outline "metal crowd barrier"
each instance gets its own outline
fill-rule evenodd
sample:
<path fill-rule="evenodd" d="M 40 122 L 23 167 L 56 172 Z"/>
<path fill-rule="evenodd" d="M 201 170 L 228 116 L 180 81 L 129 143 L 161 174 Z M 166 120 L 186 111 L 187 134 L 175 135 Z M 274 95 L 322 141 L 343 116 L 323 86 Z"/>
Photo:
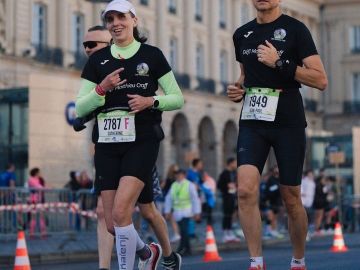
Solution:
<path fill-rule="evenodd" d="M 49 234 L 60 232 L 93 231 L 96 229 L 96 216 L 95 212 L 96 202 L 96 196 L 91 193 L 90 190 L 80 190 L 76 192 L 66 189 L 40 189 L 18 188 L 0 188 L 0 237 L 3 235 L 16 234 L 18 229 L 23 229 L 31 236 L 45 236 Z"/>
<path fill-rule="evenodd" d="M 360 232 L 360 195 L 353 195 L 351 196 L 346 196 L 343 200 L 342 204 L 343 210 L 343 222 L 348 232 Z"/>

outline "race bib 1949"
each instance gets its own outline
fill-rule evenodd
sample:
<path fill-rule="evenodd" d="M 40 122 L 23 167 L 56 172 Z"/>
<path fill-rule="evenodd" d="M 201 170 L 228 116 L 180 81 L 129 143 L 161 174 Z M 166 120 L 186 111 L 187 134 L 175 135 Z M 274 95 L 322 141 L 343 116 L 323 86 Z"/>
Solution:
<path fill-rule="evenodd" d="M 98 114 L 97 119 L 98 123 L 99 137 L 98 142 L 101 143 L 132 142 L 135 141 L 136 136 L 135 125 L 135 115 L 130 114 L 126 111 L 117 110 L 109 112 Z"/>
<path fill-rule="evenodd" d="M 258 88 L 247 88 L 243 106 L 241 120 L 253 120 L 274 121 L 275 119 L 279 96 L 281 90 L 279 90 L 268 88 Z"/>

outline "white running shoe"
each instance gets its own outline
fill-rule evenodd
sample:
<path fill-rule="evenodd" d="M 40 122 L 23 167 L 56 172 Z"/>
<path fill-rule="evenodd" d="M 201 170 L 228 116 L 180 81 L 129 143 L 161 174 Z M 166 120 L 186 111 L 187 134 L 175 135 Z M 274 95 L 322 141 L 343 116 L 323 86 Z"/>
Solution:
<path fill-rule="evenodd" d="M 160 245 L 156 243 L 152 243 L 148 245 L 151 251 L 151 255 L 148 259 L 144 260 L 141 260 L 139 257 L 138 269 L 141 270 L 156 270 L 160 260 L 162 256 L 162 249 Z"/>
<path fill-rule="evenodd" d="M 173 243 L 174 243 L 180 240 L 181 238 L 182 237 L 178 234 L 175 234 L 172 238 L 171 236 L 170 242 Z"/>

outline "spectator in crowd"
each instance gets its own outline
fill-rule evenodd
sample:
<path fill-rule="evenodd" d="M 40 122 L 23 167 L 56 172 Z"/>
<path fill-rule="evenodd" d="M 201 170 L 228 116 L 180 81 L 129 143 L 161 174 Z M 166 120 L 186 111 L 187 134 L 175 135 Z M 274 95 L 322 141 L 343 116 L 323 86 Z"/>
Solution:
<path fill-rule="evenodd" d="M 173 164 L 169 166 L 167 173 L 167 175 L 162 187 L 163 193 L 163 197 L 165 198 L 168 193 L 170 189 L 172 184 L 176 181 L 175 172 L 179 170 L 179 166 L 177 164 Z M 172 215 L 169 218 L 169 223 L 170 221 L 173 232 L 173 236 L 170 239 L 171 242 L 176 242 L 179 240 L 180 240 L 179 228 L 178 228 L 177 224 Z"/>
<path fill-rule="evenodd" d="M 222 195 L 223 211 L 223 219 L 222 223 L 223 235 L 223 243 L 232 242 L 237 242 L 240 240 L 236 236 L 233 231 L 232 224 L 232 218 L 235 211 L 236 199 L 236 177 L 237 163 L 235 158 L 232 157 L 227 159 L 226 167 L 220 175 L 218 181 L 217 186 L 220 191 Z"/>
<path fill-rule="evenodd" d="M 80 183 L 81 189 L 91 189 L 93 186 L 93 182 L 90 178 L 87 172 L 88 171 L 83 170 L 80 174 Z"/>
<path fill-rule="evenodd" d="M 10 163 L 6 166 L 6 170 L 0 174 L 0 187 L 15 187 L 16 180 L 15 169 L 15 165 Z"/>
<path fill-rule="evenodd" d="M 279 176 L 279 171 L 277 165 L 271 169 L 271 175 L 266 183 L 265 190 L 265 199 L 267 208 L 266 215 L 268 223 L 267 227 L 265 231 L 265 235 L 272 237 L 279 238 L 285 237 L 279 233 L 277 219 L 278 221 L 278 214 L 280 210 L 281 204 L 282 206 L 281 199 L 280 189 Z"/>
<path fill-rule="evenodd" d="M 201 193 L 200 186 L 202 182 L 202 178 L 203 164 L 202 160 L 198 158 L 194 158 L 191 163 L 191 167 L 187 170 L 186 177 L 188 180 L 195 184 L 197 190 L 199 194 Z M 195 224 L 194 220 L 190 219 L 189 222 L 189 226 L 188 231 L 190 238 L 197 239 L 197 237 L 195 233 Z"/>
<path fill-rule="evenodd" d="M 189 237 L 188 232 L 189 221 L 193 216 L 197 221 L 200 217 L 201 209 L 200 200 L 197 193 L 196 189 L 195 184 L 186 179 L 186 172 L 180 168 L 179 170 L 175 172 L 176 177 L 176 181 L 172 184 L 170 189 L 165 199 L 165 213 L 167 218 L 170 218 L 171 213 L 171 209 L 173 209 L 173 217 L 177 222 L 180 229 L 181 240 L 178 248 L 177 252 L 184 256 L 191 254 L 191 250 Z"/>
<path fill-rule="evenodd" d="M 197 158 L 195 158 L 194 160 L 193 158 L 191 165 L 192 165 L 191 168 L 189 168 L 186 175 L 187 179 L 197 185 L 198 189 L 202 181 L 201 177 L 202 175 L 203 167 L 203 163 L 201 159 Z"/>
<path fill-rule="evenodd" d="M 216 200 L 216 182 L 207 172 L 203 171 L 201 175 L 202 182 L 201 182 L 200 186 L 201 194 L 203 195 L 202 210 L 203 216 L 206 220 L 208 226 L 213 224 L 212 214 L 212 210 L 215 206 Z"/>
<path fill-rule="evenodd" d="M 316 186 L 315 184 L 313 171 L 310 169 L 305 172 L 305 173 L 301 183 L 301 197 L 302 203 L 306 211 L 308 218 L 308 222 L 309 226 L 311 225 L 313 221 L 312 216 L 312 208 L 315 194 L 315 190 Z M 308 231 L 307 237 L 307 241 L 311 240 L 310 239 L 310 235 Z"/>
<path fill-rule="evenodd" d="M 65 186 L 65 188 L 71 189 L 70 190 L 75 192 L 81 189 L 81 183 L 80 176 L 80 172 L 76 171 L 70 171 L 69 176 L 70 176 L 70 180 L 68 182 Z"/>
<path fill-rule="evenodd" d="M 45 182 L 41 175 L 41 172 L 39 168 L 35 167 L 30 170 L 30 177 L 28 181 L 28 187 L 31 189 L 30 194 L 30 202 L 32 205 L 36 205 L 36 204 L 45 202 L 44 194 L 41 190 L 45 189 Z M 44 215 L 42 211 L 37 209 L 40 209 L 38 208 L 33 208 L 38 210 L 31 212 L 30 225 L 30 237 L 34 237 L 37 225 L 37 214 L 39 218 L 41 236 L 42 238 L 46 237 L 46 225 Z"/>
<path fill-rule="evenodd" d="M 313 207 L 315 211 L 315 215 L 314 220 L 315 230 L 314 235 L 318 236 L 319 235 L 323 235 L 325 231 L 321 230 L 321 229 L 324 216 L 324 212 L 326 207 L 327 207 L 327 199 L 328 189 L 326 185 L 326 177 L 325 175 L 321 175 L 315 179 L 316 184 L 315 193 Z"/>

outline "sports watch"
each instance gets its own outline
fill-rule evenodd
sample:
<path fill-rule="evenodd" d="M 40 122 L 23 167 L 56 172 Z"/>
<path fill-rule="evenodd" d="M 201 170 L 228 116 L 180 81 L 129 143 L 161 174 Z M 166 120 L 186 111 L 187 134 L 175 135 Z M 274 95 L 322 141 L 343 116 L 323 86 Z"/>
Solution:
<path fill-rule="evenodd" d="M 152 108 L 155 109 L 157 109 L 159 105 L 159 101 L 153 97 L 154 101 L 153 102 Z"/>

